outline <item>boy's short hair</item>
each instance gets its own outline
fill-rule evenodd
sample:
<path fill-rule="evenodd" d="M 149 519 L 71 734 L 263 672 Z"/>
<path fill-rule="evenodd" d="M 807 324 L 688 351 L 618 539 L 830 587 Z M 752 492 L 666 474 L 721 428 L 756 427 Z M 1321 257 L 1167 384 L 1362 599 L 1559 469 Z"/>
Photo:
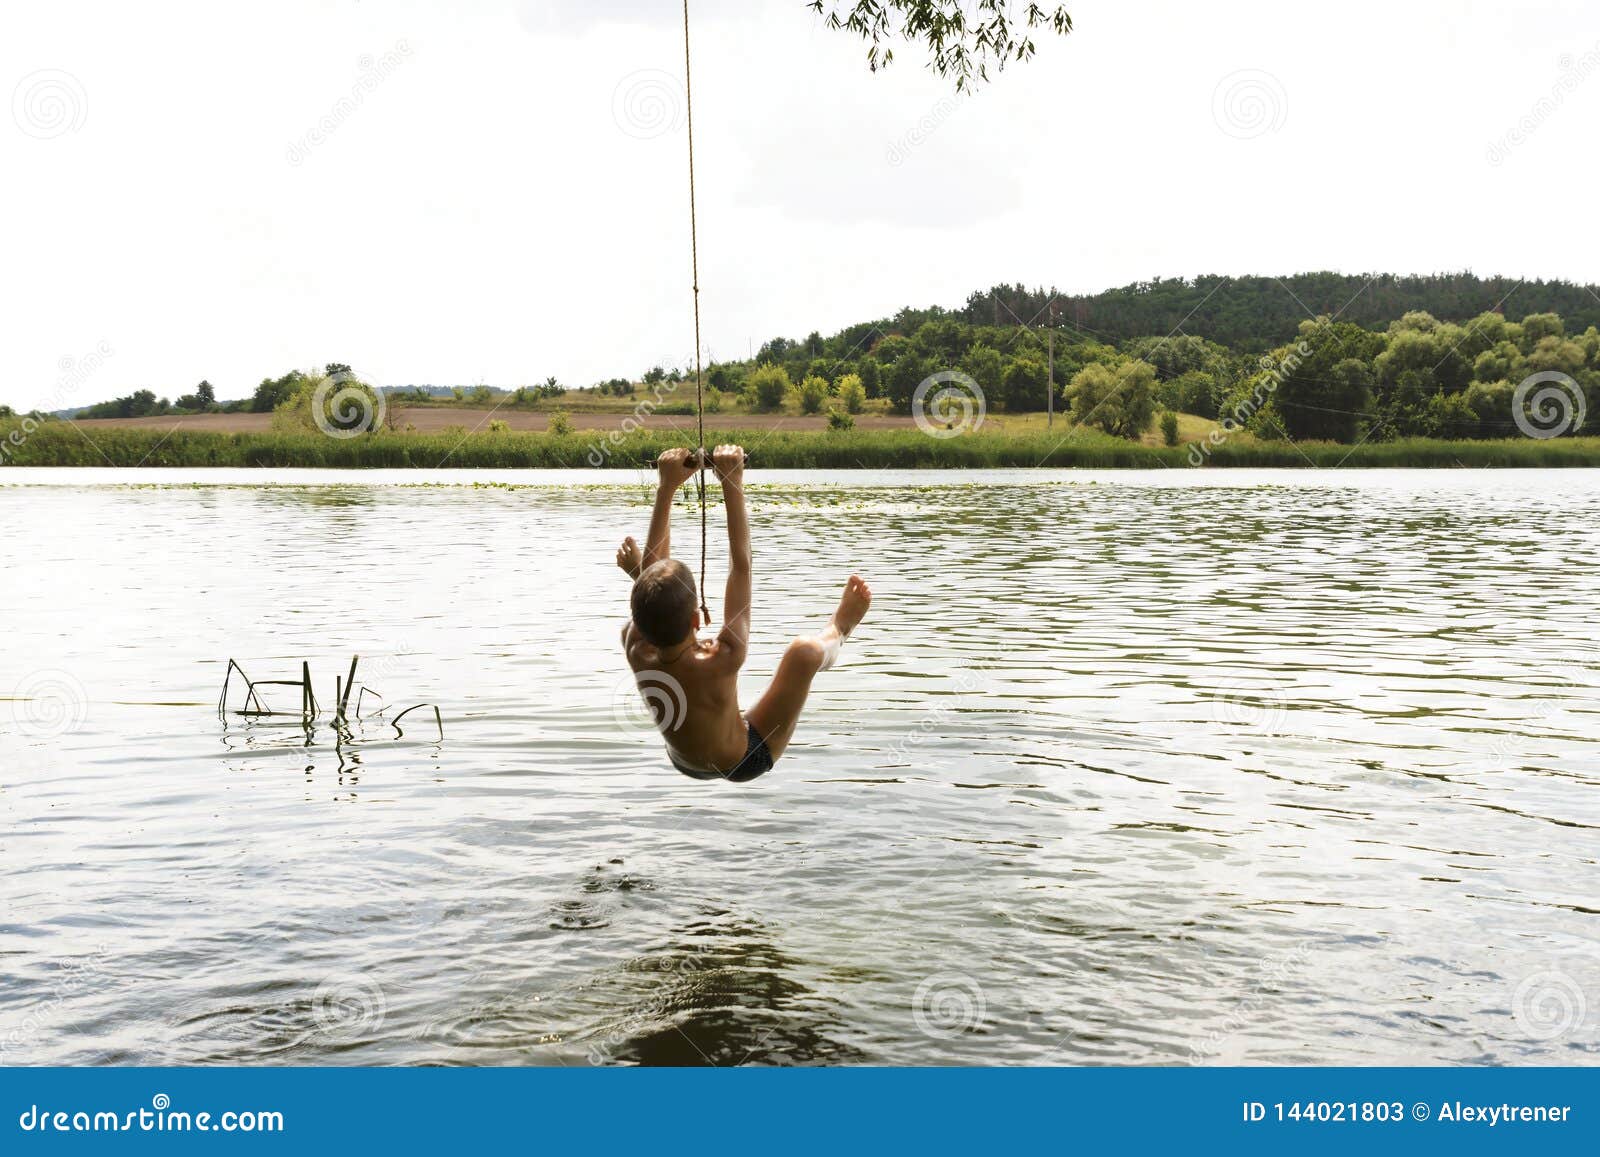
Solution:
<path fill-rule="evenodd" d="M 630 599 L 633 622 L 647 641 L 659 648 L 673 645 L 683 641 L 693 632 L 698 599 L 694 575 L 689 568 L 676 559 L 664 559 L 653 564 L 644 571 L 634 585 Z"/>

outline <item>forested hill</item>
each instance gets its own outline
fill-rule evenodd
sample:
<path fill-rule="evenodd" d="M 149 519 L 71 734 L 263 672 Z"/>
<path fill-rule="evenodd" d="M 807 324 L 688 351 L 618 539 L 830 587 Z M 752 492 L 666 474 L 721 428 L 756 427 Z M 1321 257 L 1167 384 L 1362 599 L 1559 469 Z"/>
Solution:
<path fill-rule="evenodd" d="M 1440 319 L 1467 319 L 1495 309 L 1515 317 L 1547 312 L 1561 315 L 1576 332 L 1600 323 L 1600 288 L 1566 282 L 1477 277 L 1469 273 L 1420 276 L 1354 275 L 1320 272 L 1283 276 L 1203 277 L 1142 282 L 1090 295 L 1055 295 L 1057 324 L 1081 329 L 1085 337 L 1116 342 L 1183 331 L 1244 352 L 1259 352 L 1290 341 L 1308 315 L 1328 314 L 1369 329 L 1381 329 L 1410 311 L 1425 311 Z M 974 293 L 954 316 L 973 325 L 1044 324 L 1052 292 L 1018 285 Z"/>

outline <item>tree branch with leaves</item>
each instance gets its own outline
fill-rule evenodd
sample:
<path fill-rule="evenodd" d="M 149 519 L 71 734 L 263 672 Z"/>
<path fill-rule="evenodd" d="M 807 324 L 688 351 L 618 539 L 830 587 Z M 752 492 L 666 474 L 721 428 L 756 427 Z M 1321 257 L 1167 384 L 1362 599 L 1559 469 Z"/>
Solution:
<path fill-rule="evenodd" d="M 873 73 L 893 62 L 894 52 L 891 42 L 897 39 L 913 43 L 925 43 L 931 52 L 929 67 L 942 78 L 954 77 L 957 92 L 969 89 L 975 81 L 987 81 L 989 64 L 1002 72 L 1007 63 L 1025 61 L 1036 54 L 1032 31 L 1043 28 L 1064 36 L 1072 30 L 1072 20 L 1063 5 L 1049 10 L 1036 3 L 1027 3 L 1018 15 L 1011 0 L 810 0 L 809 6 L 824 17 L 828 27 L 853 32 L 868 42 L 868 64 Z"/>

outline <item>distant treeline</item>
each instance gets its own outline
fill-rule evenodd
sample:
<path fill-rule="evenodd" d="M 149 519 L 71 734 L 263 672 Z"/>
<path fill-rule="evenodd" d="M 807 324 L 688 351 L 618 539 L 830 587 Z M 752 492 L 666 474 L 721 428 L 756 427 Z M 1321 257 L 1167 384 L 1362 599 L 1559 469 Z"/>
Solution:
<path fill-rule="evenodd" d="M 1493 310 L 1449 321 L 1419 309 L 1373 330 L 1326 314 L 1291 325 L 1288 341 L 1260 353 L 1232 348 L 1196 334 L 1145 335 L 1114 343 L 1057 325 L 1052 356 L 1047 326 L 973 324 L 955 315 L 895 319 L 796 342 L 781 338 L 766 342 L 753 360 L 712 366 L 713 409 L 730 390 L 752 409 L 844 407 L 857 388 L 907 413 L 921 384 L 942 370 L 957 370 L 976 383 L 988 408 L 1021 413 L 1047 408 L 1052 361 L 1059 408 L 1107 433 L 1134 438 L 1148 430 L 1160 409 L 1198 415 L 1263 438 L 1347 442 L 1426 438 L 1455 439 L 1505 438 L 1534 425 L 1559 435 L 1583 432 L 1578 417 L 1600 403 L 1600 330 L 1592 323 L 1580 331 L 1554 311 L 1526 314 L 1515 320 Z M 1534 420 L 1534 406 L 1565 406 L 1569 420 Z M 1518 391 L 1537 374 L 1548 389 Z"/>
<path fill-rule="evenodd" d="M 1591 286 L 1455 274 L 1411 278 L 1313 273 L 1284 277 L 1210 277 L 1142 283 L 1085 297 L 1003 286 L 972 295 L 963 309 L 904 309 L 893 317 L 852 325 L 832 335 L 769 339 L 752 358 L 707 366 L 705 408 L 830 413 L 842 429 L 863 409 L 909 412 L 930 377 L 953 370 L 977 385 L 986 408 L 1001 412 L 1040 411 L 1051 405 L 1106 433 L 1135 439 L 1151 428 L 1159 411 L 1194 414 L 1261 438 L 1361 442 L 1411 438 L 1488 439 L 1508 437 L 1527 427 L 1532 406 L 1553 404 L 1551 392 L 1518 391 L 1532 376 L 1557 376 L 1573 418 L 1556 433 L 1583 433 L 1578 417 L 1600 399 L 1600 298 Z M 483 385 L 454 389 L 445 401 L 486 405 L 607 404 L 645 392 L 656 411 L 691 404 L 692 367 L 657 366 L 635 377 L 617 377 L 571 393 L 554 379 L 506 392 Z M 221 406 L 207 382 L 171 403 L 147 389 L 85 410 L 81 417 L 127 417 L 218 408 L 274 413 L 302 392 L 313 377 L 299 371 L 262 381 L 251 398 Z M 390 399 L 416 404 L 441 401 L 436 390 L 388 391 Z M 349 367 L 334 363 L 325 375 L 349 374 Z"/>
<path fill-rule="evenodd" d="M 210 381 L 202 381 L 193 392 L 173 399 L 158 396 L 152 389 L 139 389 L 128 395 L 83 408 L 72 415 L 77 418 L 110 419 L 205 413 L 273 413 L 290 401 L 308 384 L 336 376 L 341 381 L 357 379 L 349 365 L 331 362 L 321 371 L 294 370 L 275 378 L 264 378 L 249 398 L 220 402 Z M 386 396 L 405 404 L 461 403 L 475 404 L 508 398 L 514 404 L 557 397 L 566 393 L 566 388 L 550 377 L 544 384 L 521 387 L 509 392 L 493 390 L 486 385 L 446 387 L 426 386 L 383 387 Z"/>
<path fill-rule="evenodd" d="M 1600 324 L 1600 298 L 1594 285 L 1500 277 L 1484 278 L 1468 273 L 1411 276 L 1317 272 L 1282 277 L 1209 275 L 1192 279 L 1154 279 L 1087 296 L 1007 285 L 972 294 L 957 318 L 972 325 L 1042 324 L 1047 321 L 1052 299 L 1058 322 L 1104 341 L 1123 342 L 1151 335 L 1190 333 L 1245 353 L 1259 353 L 1290 341 L 1306 318 L 1326 315 L 1370 329 L 1383 329 L 1408 313 L 1422 311 L 1444 319 L 1465 319 L 1496 311 L 1519 317 L 1534 313 L 1557 313 L 1577 331 Z M 908 319 L 908 310 L 899 317 L 916 325 L 932 316 Z"/>

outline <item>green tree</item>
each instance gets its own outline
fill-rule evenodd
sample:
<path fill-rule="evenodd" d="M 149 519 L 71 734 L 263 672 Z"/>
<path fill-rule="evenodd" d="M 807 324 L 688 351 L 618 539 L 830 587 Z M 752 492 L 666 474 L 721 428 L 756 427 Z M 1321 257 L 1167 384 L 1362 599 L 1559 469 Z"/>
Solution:
<path fill-rule="evenodd" d="M 1578 342 L 1552 335 L 1541 338 L 1527 357 L 1527 368 L 1534 372 L 1553 371 L 1574 375 L 1584 368 L 1586 358 L 1583 346 Z"/>
<path fill-rule="evenodd" d="M 914 394 L 918 386 L 935 371 L 935 365 L 930 359 L 908 350 L 889 366 L 885 374 L 885 391 L 894 409 L 901 413 L 910 413 Z"/>
<path fill-rule="evenodd" d="M 1475 382 L 1463 396 L 1477 419 L 1477 436 L 1490 438 L 1507 436 L 1516 432 L 1513 416 L 1513 400 L 1515 388 L 1511 381 Z"/>
<path fill-rule="evenodd" d="M 1473 380 L 1481 382 L 1495 382 L 1505 380 L 1519 380 L 1525 376 L 1525 363 L 1522 353 L 1516 344 L 1510 341 L 1503 340 L 1496 343 L 1493 347 L 1478 354 L 1473 367 Z"/>
<path fill-rule="evenodd" d="M 1591 325 L 1578 340 L 1585 351 L 1586 363 L 1592 368 L 1600 368 L 1600 330 Z"/>
<path fill-rule="evenodd" d="M 1199 336 L 1183 334 L 1164 338 L 1150 337 L 1132 343 L 1127 350 L 1131 357 L 1148 362 L 1154 367 L 1160 380 L 1165 381 L 1193 372 L 1212 370 L 1221 353 Z"/>
<path fill-rule="evenodd" d="M 1252 396 L 1263 395 L 1263 404 L 1270 399 L 1283 431 L 1291 438 L 1353 443 L 1372 404 L 1374 377 L 1369 363 L 1385 339 L 1350 323 L 1322 321 L 1301 326 L 1299 342 L 1274 351 L 1258 364 L 1265 377 L 1254 381 Z M 1393 341 L 1431 344 L 1431 339 L 1422 331 L 1411 327 Z"/>
<path fill-rule="evenodd" d="M 1423 310 L 1407 311 L 1401 318 L 1390 323 L 1389 333 L 1411 332 L 1429 334 L 1439 329 L 1439 321 L 1430 312 Z"/>
<path fill-rule="evenodd" d="M 973 379 L 991 402 L 997 406 L 1003 404 L 1005 360 L 999 351 L 981 340 L 969 346 L 958 362 L 959 368 Z"/>
<path fill-rule="evenodd" d="M 862 360 L 859 366 L 858 375 L 868 397 L 878 397 L 881 389 L 879 363 L 871 357 Z"/>
<path fill-rule="evenodd" d="M 968 346 L 970 340 L 965 327 L 954 318 L 943 317 L 923 323 L 911 338 L 914 347 L 921 353 L 947 365 L 954 363 Z"/>
<path fill-rule="evenodd" d="M 1190 370 L 1170 380 L 1159 383 L 1158 392 L 1161 401 L 1169 410 L 1212 418 L 1217 417 L 1219 394 L 1217 381 L 1212 374 L 1199 370 Z"/>
<path fill-rule="evenodd" d="M 1071 18 L 1063 5 L 1049 9 L 1030 2 L 1018 17 L 1008 0 L 826 0 L 812 0 L 810 6 L 820 14 L 826 13 L 826 26 L 855 33 L 868 42 L 867 62 L 873 72 L 892 63 L 893 49 L 887 42 L 899 39 L 915 44 L 926 43 L 930 52 L 929 68 L 942 78 L 953 77 L 958 92 L 978 81 L 987 80 L 990 62 L 999 72 L 1010 62 L 1027 60 L 1037 51 L 1030 33 L 1042 27 L 1063 36 L 1072 30 Z"/>
<path fill-rule="evenodd" d="M 262 413 L 272 413 L 293 395 L 305 378 L 299 371 L 292 371 L 277 379 L 264 379 L 258 386 L 251 400 L 250 407 L 251 412 Z"/>
<path fill-rule="evenodd" d="M 1542 313 L 1525 316 L 1521 324 L 1521 337 L 1524 351 L 1530 351 L 1544 339 L 1550 337 L 1561 338 L 1564 334 L 1564 325 L 1561 317 L 1555 313 Z"/>
<path fill-rule="evenodd" d="M 799 390 L 800 410 L 805 414 L 816 414 L 821 412 L 830 394 L 827 379 L 813 375 L 805 378 L 800 385 Z"/>
<path fill-rule="evenodd" d="M 376 430 L 382 411 L 382 403 L 377 389 L 346 374 L 338 378 L 328 375 L 300 376 L 292 394 L 274 410 L 273 427 L 283 431 L 309 431 L 357 433 L 369 433 Z"/>
<path fill-rule="evenodd" d="M 150 389 L 140 389 L 128 395 L 106 402 L 96 404 L 78 412 L 76 416 L 80 418 L 134 418 L 159 415 L 168 411 L 170 405 L 167 399 L 159 399 Z"/>
<path fill-rule="evenodd" d="M 1031 358 L 1017 358 L 1006 364 L 1002 377 L 1001 403 L 1007 412 L 1027 412 L 1045 408 L 1048 371 L 1045 365 Z"/>
<path fill-rule="evenodd" d="M 175 403 L 177 409 L 201 412 L 207 411 L 214 407 L 216 403 L 214 388 L 209 381 L 201 381 L 193 394 L 179 396 Z"/>
<path fill-rule="evenodd" d="M 1142 361 L 1130 361 L 1114 370 L 1099 364 L 1087 366 L 1076 374 L 1066 388 L 1073 423 L 1090 425 L 1114 436 L 1136 439 L 1150 427 L 1155 411 L 1154 388 L 1156 378 L 1154 368 Z"/>
<path fill-rule="evenodd" d="M 841 378 L 838 384 L 838 396 L 848 414 L 858 414 L 862 412 L 867 395 L 862 379 L 859 375 L 852 373 Z"/>
<path fill-rule="evenodd" d="M 1423 432 L 1426 436 L 1451 440 L 1462 440 L 1475 437 L 1480 427 L 1479 419 L 1466 393 L 1447 394 L 1439 393 L 1429 399 L 1425 412 L 1425 426 Z"/>
<path fill-rule="evenodd" d="M 791 386 L 788 374 L 781 366 L 768 364 L 760 366 L 750 374 L 747 380 L 747 387 L 751 391 L 756 407 L 764 411 L 772 411 L 781 407 Z"/>

